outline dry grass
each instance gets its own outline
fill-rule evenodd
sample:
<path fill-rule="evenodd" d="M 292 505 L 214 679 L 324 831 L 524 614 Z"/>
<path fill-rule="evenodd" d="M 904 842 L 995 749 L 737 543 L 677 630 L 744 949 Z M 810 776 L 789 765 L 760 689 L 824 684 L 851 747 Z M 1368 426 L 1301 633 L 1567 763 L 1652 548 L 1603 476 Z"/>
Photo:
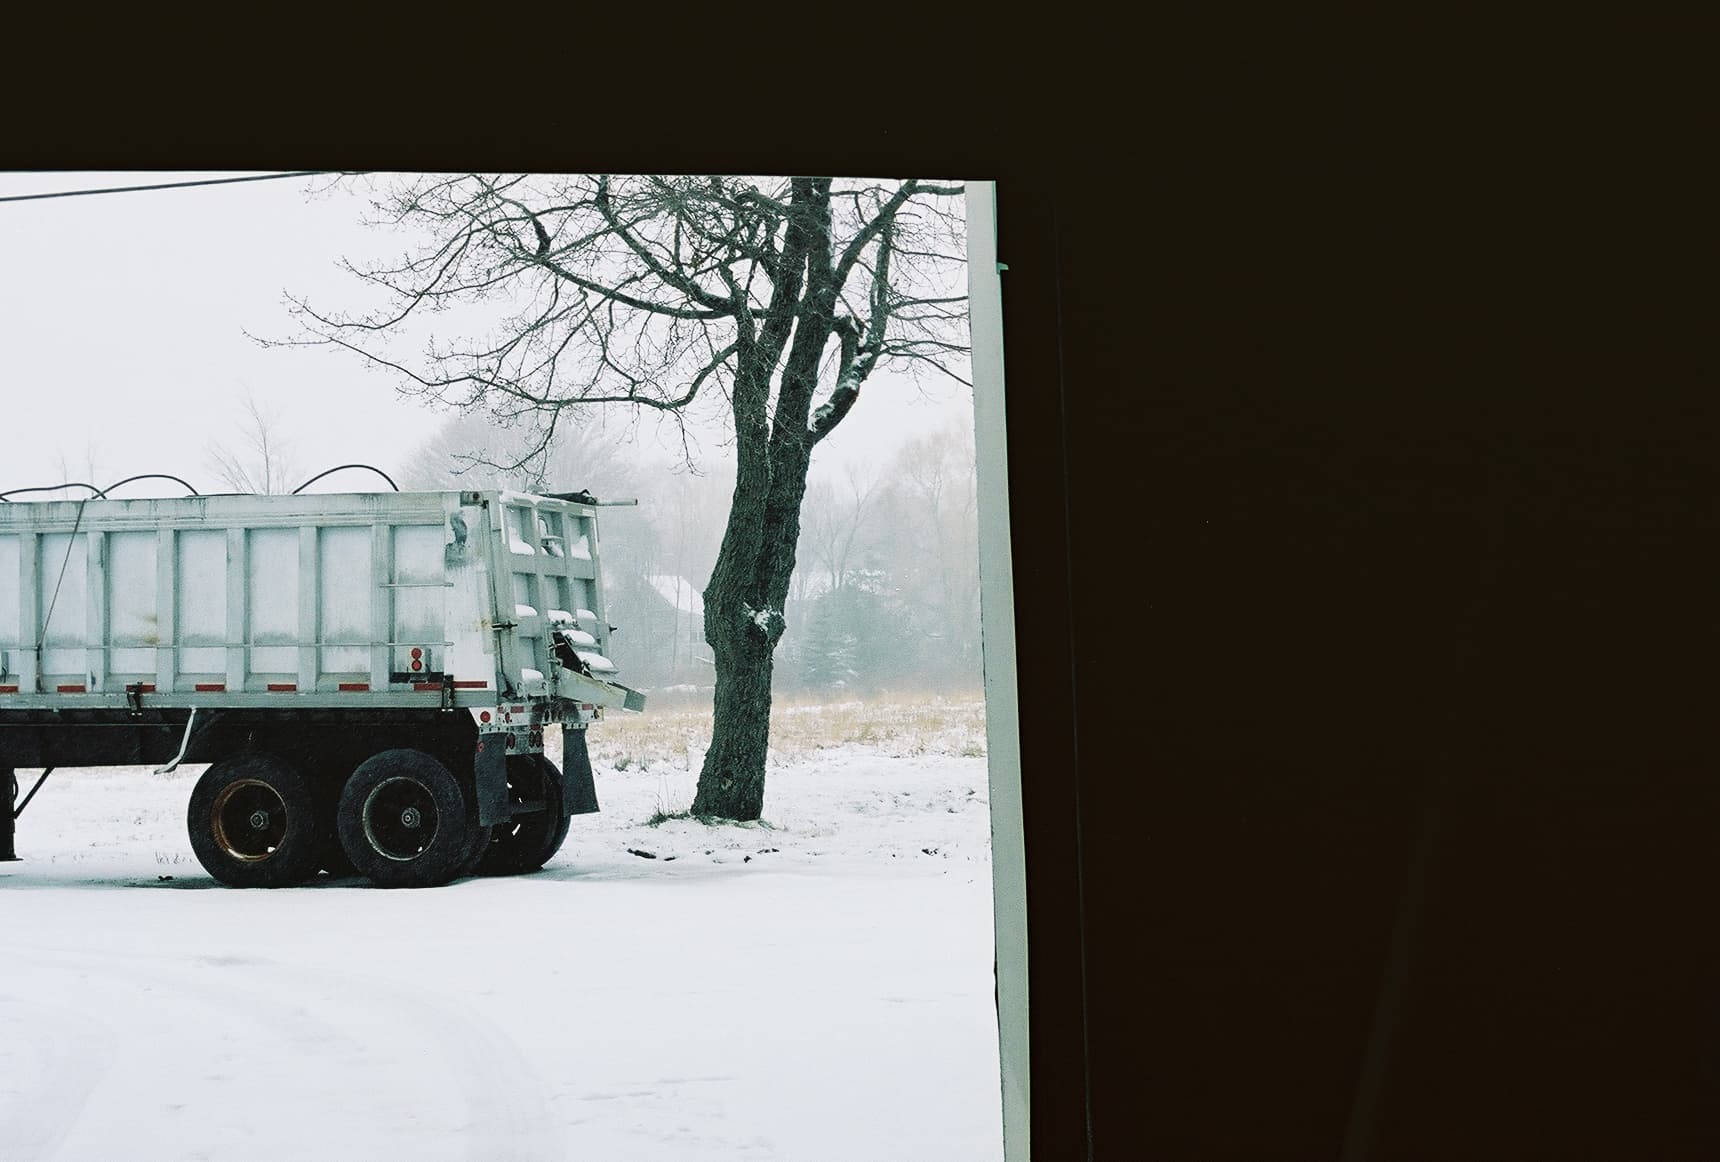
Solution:
<path fill-rule="evenodd" d="M 792 762 L 834 747 L 861 746 L 891 755 L 949 754 L 976 757 L 985 755 L 985 710 L 983 696 L 977 691 L 935 694 L 902 692 L 835 700 L 776 697 L 772 709 L 771 762 Z M 711 709 L 708 695 L 652 698 L 643 714 L 612 713 L 587 733 L 593 759 L 621 770 L 667 765 L 696 770 L 711 739 Z"/>

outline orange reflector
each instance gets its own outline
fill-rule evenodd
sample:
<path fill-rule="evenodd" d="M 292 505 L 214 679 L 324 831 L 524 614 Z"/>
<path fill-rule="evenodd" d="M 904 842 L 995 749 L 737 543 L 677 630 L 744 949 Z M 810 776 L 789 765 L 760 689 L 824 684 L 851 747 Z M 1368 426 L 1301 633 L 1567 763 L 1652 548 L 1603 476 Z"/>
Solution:
<path fill-rule="evenodd" d="M 270 692 L 296 692 L 296 683 L 268 683 L 266 689 Z"/>
<path fill-rule="evenodd" d="M 198 683 L 194 685 L 195 692 L 225 692 L 225 683 Z"/>
<path fill-rule="evenodd" d="M 4 685 L 0 687 L 0 694 L 15 694 L 19 692 L 19 687 L 15 685 Z"/>
<path fill-rule="evenodd" d="M 337 684 L 340 692 L 367 692 L 370 688 L 368 682 L 346 682 Z"/>

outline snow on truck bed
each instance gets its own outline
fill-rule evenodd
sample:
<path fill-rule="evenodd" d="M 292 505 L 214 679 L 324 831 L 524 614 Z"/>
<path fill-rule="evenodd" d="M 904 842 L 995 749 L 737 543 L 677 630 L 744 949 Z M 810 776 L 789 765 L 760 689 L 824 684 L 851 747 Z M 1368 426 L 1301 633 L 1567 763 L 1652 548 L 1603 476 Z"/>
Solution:
<path fill-rule="evenodd" d="M 951 754 L 893 755 L 849 744 L 772 762 L 764 824 L 710 827 L 687 818 L 647 824 L 659 809 L 684 807 L 694 775 L 684 764 L 596 765 L 602 815 L 575 817 L 566 847 L 541 874 L 392 892 L 325 877 L 302 890 L 244 891 L 219 888 L 193 860 L 182 819 L 197 767 L 158 777 L 141 768 L 56 772 L 19 822 L 22 863 L 1 865 L 0 1156 L 24 1159 L 645 1159 L 994 1160 L 1001 1157 L 985 759 Z"/>

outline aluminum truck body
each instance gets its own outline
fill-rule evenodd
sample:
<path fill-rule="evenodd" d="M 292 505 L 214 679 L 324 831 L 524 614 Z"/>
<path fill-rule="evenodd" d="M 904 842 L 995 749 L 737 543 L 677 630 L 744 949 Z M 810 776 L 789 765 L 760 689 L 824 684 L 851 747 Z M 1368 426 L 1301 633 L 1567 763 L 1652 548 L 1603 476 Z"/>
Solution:
<path fill-rule="evenodd" d="M 274 496 L 236 495 L 0 503 L 0 769 L 193 762 L 214 764 L 194 794 L 187 824 L 200 860 L 228 883 L 284 884 L 347 860 L 378 883 L 433 884 L 477 867 L 523 870 L 554 853 L 571 814 L 597 809 L 583 731 L 607 709 L 642 709 L 643 697 L 616 681 L 602 591 L 596 509 L 589 501 L 492 490 Z M 544 730 L 562 728 L 562 771 L 543 759 Z M 0 856 L 11 855 L 10 810 L 0 822 Z"/>

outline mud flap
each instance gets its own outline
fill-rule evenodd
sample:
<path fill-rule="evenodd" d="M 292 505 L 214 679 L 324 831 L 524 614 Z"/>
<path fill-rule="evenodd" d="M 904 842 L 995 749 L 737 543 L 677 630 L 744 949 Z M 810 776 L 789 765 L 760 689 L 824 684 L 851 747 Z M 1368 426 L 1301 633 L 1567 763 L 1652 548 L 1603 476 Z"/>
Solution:
<path fill-rule="evenodd" d="M 13 862 L 18 860 L 14 844 L 17 789 L 17 783 L 14 768 L 0 768 L 0 862 Z"/>
<path fill-rule="evenodd" d="M 511 818 L 507 785 L 507 735 L 502 733 L 480 735 L 474 751 L 474 769 L 476 794 L 480 827 L 509 822 Z"/>
<path fill-rule="evenodd" d="M 584 729 L 564 728 L 562 732 L 563 744 L 563 756 L 562 769 L 564 800 L 569 815 L 599 812 L 591 764 L 589 760 Z"/>

